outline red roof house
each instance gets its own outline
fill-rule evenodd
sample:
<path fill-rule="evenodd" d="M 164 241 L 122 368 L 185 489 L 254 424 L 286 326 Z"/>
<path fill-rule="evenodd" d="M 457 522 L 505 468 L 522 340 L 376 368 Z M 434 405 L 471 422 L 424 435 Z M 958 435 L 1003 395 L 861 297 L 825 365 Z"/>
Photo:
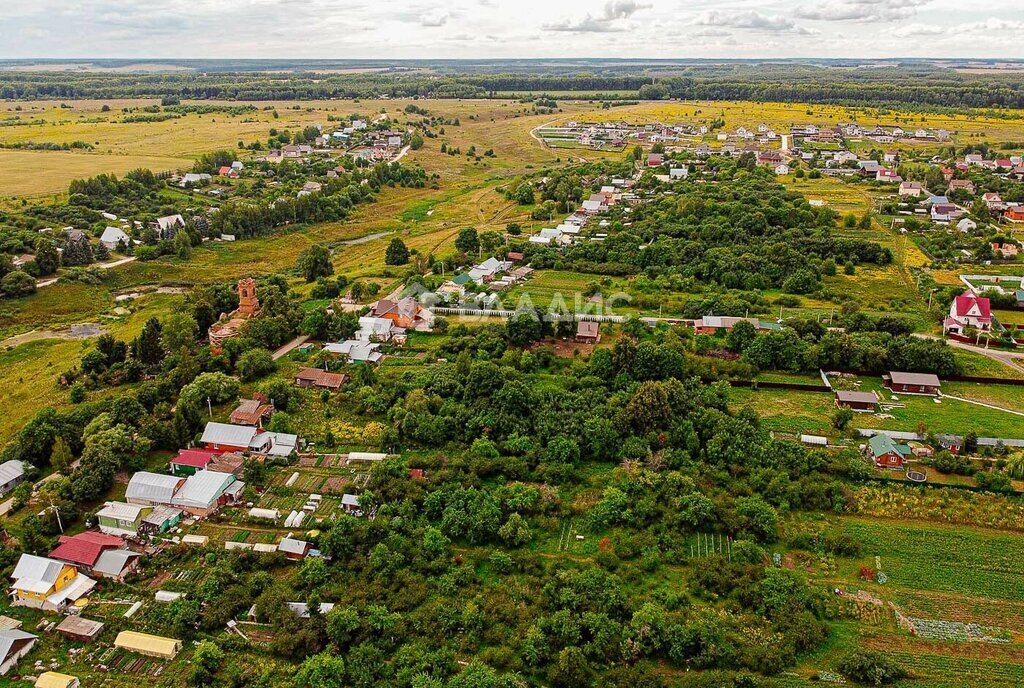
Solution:
<path fill-rule="evenodd" d="M 207 468 L 212 461 L 214 457 L 222 453 L 222 450 L 218 450 L 199 448 L 180 450 L 178 456 L 170 461 L 170 470 L 173 475 L 190 475 Z"/>
<path fill-rule="evenodd" d="M 49 554 L 51 558 L 89 568 L 94 566 L 102 553 L 106 550 L 122 548 L 123 543 L 120 537 L 92 531 L 87 531 L 74 536 L 60 536 L 59 545 Z"/>
<path fill-rule="evenodd" d="M 977 296 L 969 290 L 956 297 L 950 307 L 949 316 L 944 322 L 944 329 L 946 333 L 962 335 L 967 327 L 983 331 L 989 331 L 992 327 L 992 319 L 989 299 Z"/>
<path fill-rule="evenodd" d="M 1004 217 L 1011 222 L 1024 222 L 1024 206 L 1020 206 L 1007 209 L 1004 213 Z"/>

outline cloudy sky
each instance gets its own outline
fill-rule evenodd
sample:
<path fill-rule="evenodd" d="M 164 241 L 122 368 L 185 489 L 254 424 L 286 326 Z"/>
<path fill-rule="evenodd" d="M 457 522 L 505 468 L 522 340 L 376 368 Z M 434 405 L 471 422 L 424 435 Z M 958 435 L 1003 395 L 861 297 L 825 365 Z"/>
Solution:
<path fill-rule="evenodd" d="M 448 0 L 442 3 L 411 0 L 0 0 L 0 58 L 50 57 L 61 58 L 113 57 L 118 58 L 350 58 L 687 57 L 1024 57 L 1024 0 L 655 0 Z"/>

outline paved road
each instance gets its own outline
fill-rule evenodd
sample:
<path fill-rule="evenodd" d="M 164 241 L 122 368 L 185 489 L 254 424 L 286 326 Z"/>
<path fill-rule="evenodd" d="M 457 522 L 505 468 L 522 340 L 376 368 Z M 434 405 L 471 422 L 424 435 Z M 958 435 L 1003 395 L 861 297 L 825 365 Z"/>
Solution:
<path fill-rule="evenodd" d="M 293 350 L 305 343 L 310 338 L 304 335 L 295 338 L 275 351 L 272 355 L 272 359 L 276 361 L 283 357 Z"/>
<path fill-rule="evenodd" d="M 1018 372 L 1024 372 L 1024 352 L 1016 352 L 993 349 L 987 349 L 983 347 L 968 344 L 954 340 L 945 340 L 950 346 L 982 355 L 997 361 L 1010 368 Z M 933 335 L 919 333 L 915 333 L 914 336 L 925 339 L 929 339 L 944 340 L 944 338 Z"/>

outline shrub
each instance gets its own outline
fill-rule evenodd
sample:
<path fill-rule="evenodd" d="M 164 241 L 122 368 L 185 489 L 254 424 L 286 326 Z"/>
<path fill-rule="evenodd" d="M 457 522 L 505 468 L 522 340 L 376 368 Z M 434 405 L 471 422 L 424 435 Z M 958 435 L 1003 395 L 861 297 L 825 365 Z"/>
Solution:
<path fill-rule="evenodd" d="M 901 667 L 895 664 L 881 654 L 863 650 L 857 650 L 846 656 L 840 663 L 839 670 L 849 678 L 859 683 L 876 686 L 887 685 L 907 677 L 907 672 Z"/>

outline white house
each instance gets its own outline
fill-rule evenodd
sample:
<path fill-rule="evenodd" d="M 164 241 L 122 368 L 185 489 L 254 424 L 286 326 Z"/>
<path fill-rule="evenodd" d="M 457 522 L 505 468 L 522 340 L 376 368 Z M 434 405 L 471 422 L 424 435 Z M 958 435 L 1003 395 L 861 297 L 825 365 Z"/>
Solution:
<path fill-rule="evenodd" d="M 364 363 L 377 364 L 384 359 L 384 354 L 379 351 L 380 343 L 352 340 L 347 340 L 339 343 L 329 343 L 324 345 L 323 350 L 336 355 L 343 356 L 353 363 Z"/>
<path fill-rule="evenodd" d="M 511 267 L 511 263 L 507 261 L 502 261 L 492 256 L 486 260 L 472 268 L 468 273 L 471 279 L 478 284 L 482 284 L 487 281 L 490 281 L 496 273 L 508 271 Z"/>
<path fill-rule="evenodd" d="M 360 328 L 355 334 L 356 339 L 363 342 L 385 342 L 390 341 L 397 332 L 405 332 L 400 328 L 396 328 L 393 320 L 386 318 L 381 318 L 369 316 L 361 316 L 358 321 Z"/>
<path fill-rule="evenodd" d="M 116 249 L 121 244 L 130 245 L 131 241 L 129 237 L 122 229 L 108 225 L 105 229 L 100 238 L 100 243 L 104 245 L 107 249 L 112 250 Z"/>
<path fill-rule="evenodd" d="M 187 173 L 182 178 L 179 185 L 183 188 L 187 187 L 189 185 L 194 185 L 203 182 L 208 181 L 212 178 L 210 174 L 202 173 Z"/>
<path fill-rule="evenodd" d="M 5 629 L 0 631 L 0 675 L 5 675 L 14 667 L 20 659 L 31 651 L 38 639 L 35 635 L 16 629 Z"/>

